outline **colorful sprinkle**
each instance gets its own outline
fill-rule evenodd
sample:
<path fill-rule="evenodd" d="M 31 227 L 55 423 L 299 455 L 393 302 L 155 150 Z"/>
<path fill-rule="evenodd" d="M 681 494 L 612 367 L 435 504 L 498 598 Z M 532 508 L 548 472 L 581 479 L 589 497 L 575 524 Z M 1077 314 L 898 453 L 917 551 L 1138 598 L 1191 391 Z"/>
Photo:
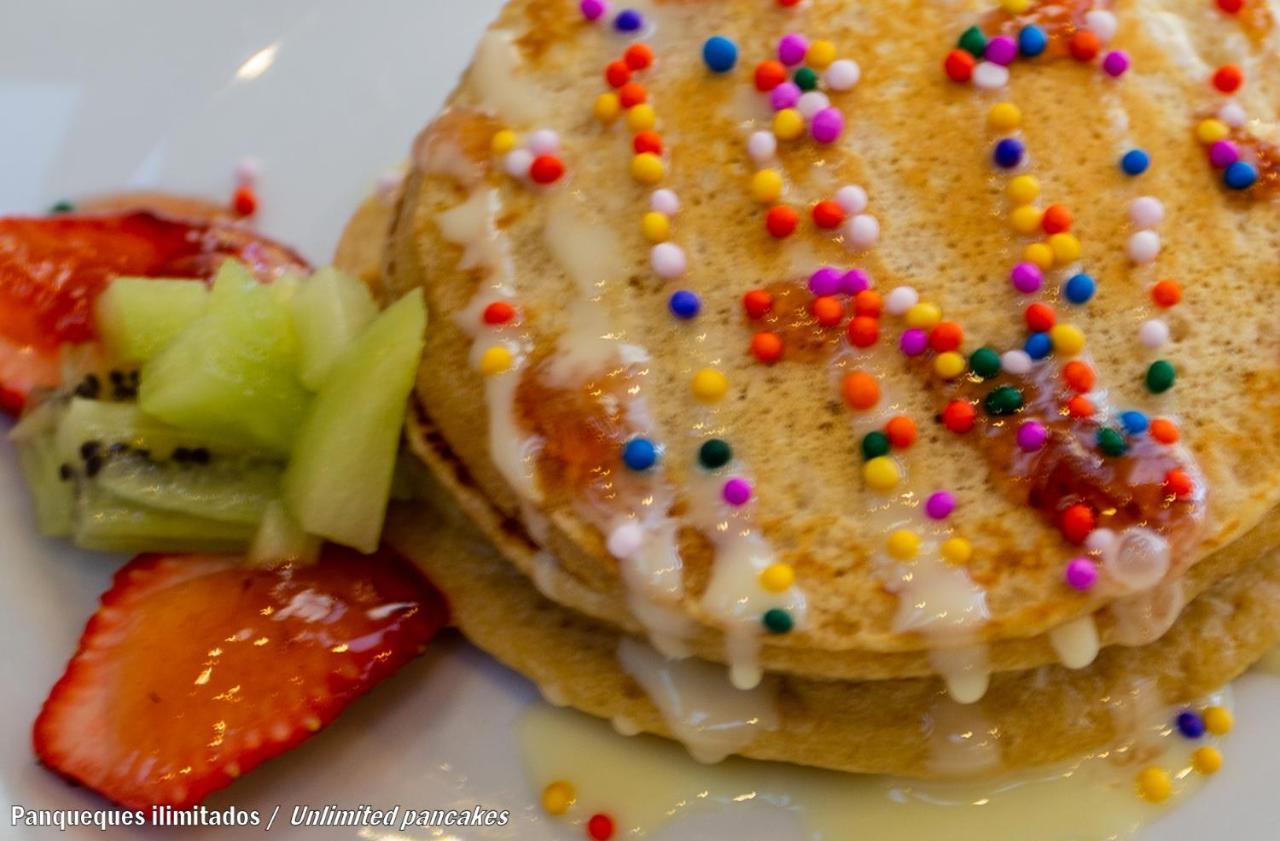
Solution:
<path fill-rule="evenodd" d="M 864 464 L 863 475 L 867 485 L 874 490 L 882 492 L 887 492 L 893 489 L 901 479 L 901 471 L 897 463 L 890 456 L 879 456 L 869 460 Z"/>
<path fill-rule="evenodd" d="M 804 59 L 809 47 L 807 39 L 799 33 L 789 33 L 781 38 L 778 44 L 777 52 L 778 58 L 784 65 L 793 66 L 800 64 Z"/>
<path fill-rule="evenodd" d="M 1129 175 L 1134 176 L 1142 174 L 1149 168 L 1150 162 L 1149 155 L 1142 149 L 1135 148 L 1128 151 L 1122 156 L 1120 163 L 1122 171 Z"/>
<path fill-rule="evenodd" d="M 841 383 L 841 391 L 844 401 L 849 407 L 858 411 L 865 411 L 874 407 L 880 401 L 880 388 L 875 378 L 869 374 L 861 371 L 855 371 L 846 374 Z"/>
<path fill-rule="evenodd" d="M 841 111 L 832 107 L 828 107 L 821 110 L 814 115 L 810 127 L 810 131 L 814 140 L 824 144 L 831 143 L 839 138 L 844 128 L 844 117 Z"/>
<path fill-rule="evenodd" d="M 1163 393 L 1168 390 L 1175 384 L 1176 373 L 1173 365 L 1166 360 L 1157 360 L 1150 365 L 1145 376 L 1145 383 L 1148 390 L 1155 394 Z"/>
<path fill-rule="evenodd" d="M 479 367 L 482 374 L 486 376 L 493 376 L 504 373 L 510 369 L 514 360 L 511 351 L 503 345 L 495 345 L 485 350 L 481 357 Z"/>
<path fill-rule="evenodd" d="M 762 615 L 762 622 L 764 626 L 770 633 L 779 634 L 784 634 L 790 632 L 793 627 L 793 620 L 789 612 L 781 608 L 771 608 Z"/>
<path fill-rule="evenodd" d="M 1083 592 L 1092 588 L 1098 578 L 1098 568 L 1094 561 L 1087 557 L 1080 556 L 1073 559 L 1067 565 L 1064 576 L 1067 585 L 1076 590 Z"/>
<path fill-rule="evenodd" d="M 639 11 L 632 9 L 625 9 L 618 14 L 614 20 L 614 25 L 617 30 L 621 32 L 633 32 L 639 30 L 644 24 L 643 17 Z"/>
<path fill-rule="evenodd" d="M 670 296 L 668 304 L 670 310 L 675 317 L 684 320 L 691 319 L 697 316 L 701 307 L 701 301 L 696 294 L 688 290 L 678 290 Z"/>
<path fill-rule="evenodd" d="M 887 423 L 885 429 L 885 435 L 892 446 L 899 449 L 906 449 L 914 444 L 918 436 L 918 431 L 915 422 L 909 417 L 901 415 L 891 418 Z"/>
<path fill-rule="evenodd" d="M 932 493 L 925 501 L 925 512 L 928 517 L 935 520 L 944 520 L 955 510 L 956 502 L 954 495 L 948 491 L 939 491 Z"/>
<path fill-rule="evenodd" d="M 788 563 L 776 562 L 771 564 L 761 571 L 759 578 L 762 588 L 769 592 L 776 593 L 784 592 L 793 585 L 795 578 L 795 569 Z"/>
<path fill-rule="evenodd" d="M 499 325 L 509 323 L 515 318 L 516 312 L 515 308 L 509 303 L 505 301 L 496 301 L 487 305 L 483 311 L 482 318 L 485 324 L 492 325 Z"/>
<path fill-rule="evenodd" d="M 833 62 L 826 69 L 823 76 L 824 81 L 829 89 L 836 92 L 842 92 L 852 89 L 858 82 L 860 78 L 860 66 L 851 59 L 840 59 Z"/>
<path fill-rule="evenodd" d="M 972 544 L 966 539 L 959 537 L 953 537 L 944 541 L 940 547 L 940 554 L 946 561 L 954 565 L 965 565 L 972 559 L 973 553 Z"/>
<path fill-rule="evenodd" d="M 587 823 L 587 832 L 590 838 L 594 841 L 610 841 L 614 834 L 615 830 L 614 820 L 608 815 L 604 813 L 598 813 L 591 816 Z"/>
<path fill-rule="evenodd" d="M 1172 784 L 1168 772 L 1161 768 L 1152 766 L 1142 770 L 1137 777 L 1137 783 L 1138 791 L 1141 797 L 1151 803 L 1162 803 L 1169 799 L 1172 793 Z"/>
<path fill-rule="evenodd" d="M 891 441 L 885 433 L 878 431 L 873 431 L 864 435 L 860 443 L 860 448 L 864 461 L 887 455 L 891 449 Z"/>
<path fill-rule="evenodd" d="M 1114 78 L 1122 75 L 1130 68 L 1130 59 L 1127 53 L 1121 50 L 1114 50 L 1107 53 L 1102 62 L 1102 67 L 1105 73 Z"/>
<path fill-rule="evenodd" d="M 644 152 L 634 156 L 631 165 L 631 175 L 638 183 L 651 185 L 661 181 L 665 174 L 665 167 L 660 157 L 650 152 Z"/>
<path fill-rule="evenodd" d="M 606 10 L 606 5 L 604 0 L 580 0 L 579 8 L 584 18 L 589 21 L 594 21 L 600 18 Z"/>
<path fill-rule="evenodd" d="M 672 279 L 683 275 L 687 267 L 687 261 L 683 250 L 673 243 L 665 242 L 653 246 L 650 253 L 651 259 L 651 267 L 658 276 L 665 279 Z"/>
<path fill-rule="evenodd" d="M 725 482 L 722 488 L 722 497 L 727 504 L 737 507 L 744 505 L 749 501 L 752 495 L 752 487 L 748 481 L 739 477 L 734 477 Z"/>
<path fill-rule="evenodd" d="M 992 155 L 994 163 L 999 167 L 1009 169 L 1016 167 L 1021 163 L 1025 152 L 1025 147 L 1022 142 L 1014 138 L 1004 138 L 997 142 Z"/>
<path fill-rule="evenodd" d="M 1122 455 L 1128 451 L 1129 446 L 1124 436 L 1120 431 L 1108 427 L 1104 427 L 1097 430 L 1095 438 L 1099 450 L 1108 456 L 1115 457 Z"/>
<path fill-rule="evenodd" d="M 796 229 L 799 219 L 797 212 L 791 207 L 784 205 L 778 205 L 771 208 L 766 215 L 766 229 L 774 238 L 781 239 L 790 236 Z"/>
<path fill-rule="evenodd" d="M 773 295 L 766 290 L 762 289 L 755 289 L 743 294 L 743 307 L 749 319 L 756 320 L 762 318 L 772 310 L 773 304 Z"/>
<path fill-rule="evenodd" d="M 942 413 L 942 419 L 944 424 L 949 430 L 958 434 L 965 433 L 972 429 L 976 421 L 977 412 L 972 404 L 966 401 L 958 400 L 953 400 L 947 404 Z"/>
<path fill-rule="evenodd" d="M 720 35 L 716 35 L 707 39 L 703 44 L 702 56 L 705 63 L 710 70 L 715 73 L 725 73 L 733 69 L 736 64 L 738 56 L 738 48 L 732 40 Z"/>
<path fill-rule="evenodd" d="M 1181 735 L 1188 739 L 1198 739 L 1204 735 L 1206 728 L 1203 718 L 1193 710 L 1184 710 L 1175 717 L 1175 724 Z"/>
<path fill-rule="evenodd" d="M 551 783 L 544 788 L 541 798 L 541 805 L 548 814 L 559 816 L 565 814 L 576 800 L 576 791 L 572 784 L 565 781 L 557 781 Z"/>
<path fill-rule="evenodd" d="M 1026 57 L 1031 58 L 1041 55 L 1047 47 L 1048 41 L 1047 35 L 1041 27 L 1033 24 L 1024 27 L 1019 31 L 1018 42 L 1019 52 Z"/>
<path fill-rule="evenodd" d="M 704 368 L 695 373 L 691 382 L 691 386 L 694 396 L 702 402 L 713 403 L 722 400 L 727 394 L 729 385 L 727 377 L 721 371 L 711 368 Z"/>
<path fill-rule="evenodd" d="M 644 471 L 654 466 L 658 459 L 658 449 L 648 438 L 638 437 L 627 442 L 624 446 L 622 456 L 624 462 L 628 468 L 634 471 Z"/>
<path fill-rule="evenodd" d="M 999 374 L 1001 369 L 1001 360 L 999 354 L 993 349 L 989 347 L 981 347 L 973 352 L 969 359 L 969 366 L 976 375 L 983 379 L 989 379 Z"/>
<path fill-rule="evenodd" d="M 988 414 L 998 417 L 1011 415 L 1017 412 L 1023 407 L 1024 401 L 1021 391 L 1013 386 L 1003 385 L 995 388 L 984 398 L 983 405 Z"/>
<path fill-rule="evenodd" d="M 1206 727 L 1210 733 L 1216 736 L 1224 736 L 1232 730 L 1234 722 L 1232 714 L 1226 707 L 1215 705 L 1205 709 L 1203 715 Z"/>
<path fill-rule="evenodd" d="M 781 360 L 785 349 L 783 340 L 778 334 L 768 331 L 760 331 L 753 335 L 750 345 L 750 350 L 753 356 L 763 364 L 773 364 Z"/>
<path fill-rule="evenodd" d="M 1192 765 L 1198 773 L 1205 775 L 1212 775 L 1221 769 L 1223 759 L 1220 751 L 1212 746 L 1203 746 L 1194 751 L 1192 757 Z"/>
<path fill-rule="evenodd" d="M 900 560 L 908 560 L 915 557 L 918 553 L 921 540 L 919 535 L 912 531 L 905 529 L 898 529 L 888 535 L 885 545 L 886 550 L 891 557 Z"/>
<path fill-rule="evenodd" d="M 710 470 L 718 469 L 729 463 L 732 458 L 732 451 L 730 445 L 725 440 L 712 438 L 706 441 L 700 446 L 698 456 L 700 465 L 704 468 Z"/>
<path fill-rule="evenodd" d="M 1231 189 L 1240 190 L 1249 188 L 1257 181 L 1258 175 L 1256 167 L 1246 161 L 1236 161 L 1225 168 L 1223 175 L 1224 184 Z"/>
<path fill-rule="evenodd" d="M 1140 435 L 1145 433 L 1148 429 L 1150 425 L 1149 420 L 1145 414 L 1139 411 L 1132 410 L 1121 413 L 1120 418 L 1121 423 L 1125 430 L 1130 435 Z"/>
<path fill-rule="evenodd" d="M 1044 425 L 1036 421 L 1026 421 L 1019 426 L 1016 435 L 1016 441 L 1020 449 L 1024 452 L 1031 453 L 1036 452 L 1043 448 L 1048 438 L 1048 430 Z"/>
<path fill-rule="evenodd" d="M 1068 279 L 1063 289 L 1064 295 L 1069 302 L 1079 305 L 1087 303 L 1093 296 L 1096 290 L 1096 283 L 1092 277 L 1085 273 L 1077 273 Z"/>

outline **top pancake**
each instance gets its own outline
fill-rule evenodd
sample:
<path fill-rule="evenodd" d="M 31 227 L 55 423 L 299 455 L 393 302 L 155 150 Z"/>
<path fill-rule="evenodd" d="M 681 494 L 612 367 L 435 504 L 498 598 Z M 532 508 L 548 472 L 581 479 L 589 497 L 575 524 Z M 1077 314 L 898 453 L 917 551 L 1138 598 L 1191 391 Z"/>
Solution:
<path fill-rule="evenodd" d="M 698 445 L 711 435 L 728 440 L 755 492 L 743 526 L 763 535 L 777 559 L 793 564 L 808 611 L 794 633 L 770 642 L 825 651 L 911 651 L 952 643 L 903 628 L 891 583 L 912 568 L 886 560 L 885 531 L 913 513 L 921 494 L 947 488 L 958 502 L 945 527 L 974 544 L 967 574 L 985 594 L 986 622 L 965 627 L 963 642 L 1033 636 L 1105 605 L 1118 595 L 1106 582 L 1084 595 L 1063 586 L 1063 567 L 1078 550 L 993 473 L 973 434 L 958 437 L 935 422 L 940 392 L 896 349 L 901 321 L 885 315 L 876 346 L 807 362 L 794 350 L 775 366 L 762 365 L 746 350 L 755 328 L 742 317 L 741 296 L 748 289 L 804 278 L 819 265 L 864 268 L 880 292 L 908 283 L 966 329 L 963 349 L 1020 347 L 1025 334 L 1019 309 L 1032 299 L 1014 294 L 1006 277 L 1028 241 L 1007 225 L 1006 175 L 991 167 L 986 110 L 1006 97 L 1021 106 L 1028 163 L 1049 202 L 1069 205 L 1083 249 L 1081 267 L 1099 280 L 1099 294 L 1084 308 L 1058 301 L 1057 287 L 1076 267 L 1047 272 L 1043 297 L 1082 330 L 1110 406 L 1174 418 L 1205 479 L 1208 506 L 1203 540 L 1168 576 L 1252 530 L 1280 498 L 1280 334 L 1266 305 L 1276 292 L 1276 205 L 1263 190 L 1230 195 L 1207 163 L 1193 128 L 1223 101 L 1206 82 L 1212 68 L 1230 60 L 1245 66 L 1247 82 L 1238 99 L 1263 129 L 1274 119 L 1280 84 L 1271 29 L 1233 19 L 1196 0 L 1118 3 L 1116 47 L 1128 51 L 1134 68 L 1120 80 L 1066 58 L 1017 62 L 1006 91 L 986 93 L 947 81 L 940 60 L 979 12 L 955 3 L 813 1 L 791 10 L 759 0 L 643 4 L 657 64 L 642 74 L 663 138 L 667 186 L 681 198 L 672 236 L 688 255 L 688 271 L 675 283 L 655 276 L 639 222 L 652 190 L 630 177 L 631 135 L 621 120 L 604 127 L 592 117 L 592 102 L 607 88 L 602 69 L 630 43 L 604 23 L 585 23 L 570 0 L 518 0 L 505 8 L 443 115 L 420 137 L 385 257 L 383 282 L 390 296 L 423 286 L 432 318 L 417 395 L 441 436 L 492 504 L 522 525 L 579 580 L 604 593 L 626 589 L 599 527 L 656 482 L 669 489 L 686 587 L 679 608 L 702 625 L 721 624 L 701 600 L 715 566 L 714 535 L 690 523 L 713 486 L 697 465 Z M 848 121 L 843 138 L 827 147 L 807 139 L 779 144 L 788 201 L 803 212 L 797 234 L 780 243 L 763 232 L 763 208 L 750 199 L 746 134 L 768 126 L 766 99 L 752 87 L 751 70 L 791 30 L 830 40 L 862 68 L 856 89 L 830 95 Z M 515 341 L 522 363 L 509 375 L 528 491 L 492 455 L 490 406 L 471 342 L 479 326 L 476 292 L 494 283 L 499 250 L 507 249 L 519 321 L 481 342 Z M 895 508 L 864 484 L 858 441 L 894 413 L 915 418 L 921 440 L 897 456 L 907 475 Z M 533 187 L 506 174 L 489 141 L 500 128 L 558 131 L 567 174 L 553 187 Z M 882 232 L 875 249 L 856 253 L 807 221 L 807 208 L 849 183 L 863 185 Z M 1178 383 L 1162 396 L 1146 393 L 1142 375 L 1157 355 L 1140 347 L 1136 328 L 1154 313 L 1147 290 L 1159 276 L 1182 280 L 1184 301 L 1165 315 L 1174 338 L 1158 355 L 1177 365 Z M 1125 254 L 1128 203 L 1141 194 L 1164 202 L 1163 248 L 1154 266 L 1133 266 Z M 638 431 L 664 445 L 658 476 L 635 479 L 619 463 L 620 440 Z M 875 373 L 884 396 L 875 412 L 855 413 L 840 402 L 839 377 L 853 368 Z M 733 38 L 741 54 L 734 72 L 713 76 L 701 61 L 702 42 L 716 32 Z M 694 370 L 717 367 L 730 381 L 726 399 L 708 408 L 689 389 Z M 675 288 L 693 289 L 703 301 L 697 320 L 677 322 L 666 302 Z M 1116 160 L 1133 145 L 1148 150 L 1154 165 L 1139 178 L 1123 175 Z M 583 504 L 583 489 L 605 470 L 619 498 Z M 582 351 L 553 378 L 544 372 L 569 347 Z M 600 393 L 644 408 L 613 413 Z"/>

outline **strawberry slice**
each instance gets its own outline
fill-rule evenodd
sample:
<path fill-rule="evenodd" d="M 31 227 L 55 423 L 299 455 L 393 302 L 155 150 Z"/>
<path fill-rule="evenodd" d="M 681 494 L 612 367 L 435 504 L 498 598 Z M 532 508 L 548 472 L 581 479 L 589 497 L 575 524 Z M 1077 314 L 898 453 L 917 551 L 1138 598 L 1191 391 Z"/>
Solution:
<path fill-rule="evenodd" d="M 39 759 L 54 771 L 128 808 L 145 809 L 155 804 L 187 808 L 261 763 L 290 749 L 332 721 L 352 701 L 418 655 L 448 617 L 443 598 L 412 566 L 387 550 L 368 557 L 330 545 L 315 566 L 269 570 L 249 569 L 235 556 L 141 555 L 120 569 L 85 631 L 63 677 L 55 684 L 34 725 L 34 746 Z"/>
<path fill-rule="evenodd" d="M 188 221 L 142 210 L 104 215 L 0 219 L 0 409 L 16 414 L 33 388 L 59 385 L 58 349 L 62 344 L 91 342 L 97 338 L 92 303 L 113 277 L 124 275 L 162 277 L 211 278 L 223 260 L 231 256 L 246 262 L 264 281 L 289 269 L 307 270 L 306 261 L 286 247 L 258 235 L 238 223 L 222 218 Z"/>

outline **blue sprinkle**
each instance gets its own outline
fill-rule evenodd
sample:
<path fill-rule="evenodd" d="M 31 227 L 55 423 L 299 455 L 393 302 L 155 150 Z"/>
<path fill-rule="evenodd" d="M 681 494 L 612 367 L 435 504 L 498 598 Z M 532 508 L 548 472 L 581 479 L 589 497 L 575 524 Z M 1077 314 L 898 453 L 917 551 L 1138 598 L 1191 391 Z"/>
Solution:
<path fill-rule="evenodd" d="M 626 443 L 623 450 L 623 460 L 627 467 L 634 471 L 643 471 L 649 469 L 657 462 L 658 454 L 656 447 L 650 440 L 643 438 L 634 438 Z"/>
<path fill-rule="evenodd" d="M 1009 169 L 1016 167 L 1022 160 L 1024 152 L 1024 145 L 1019 140 L 1012 138 L 1004 138 L 997 143 L 993 151 L 993 160 L 996 165 L 1002 168 Z"/>
<path fill-rule="evenodd" d="M 1149 422 L 1148 418 L 1144 413 L 1134 410 L 1124 411 L 1120 416 L 1120 420 L 1126 432 L 1131 435 L 1139 435 L 1145 433 L 1149 427 Z"/>
<path fill-rule="evenodd" d="M 1230 189 L 1241 190 L 1251 187 L 1256 181 L 1258 176 L 1256 168 L 1250 163 L 1243 161 L 1236 161 L 1229 165 L 1223 172 L 1223 181 Z"/>
<path fill-rule="evenodd" d="M 738 49 L 733 41 L 721 35 L 716 35 L 707 39 L 703 47 L 703 60 L 711 71 L 718 73 L 724 73 L 734 69 L 738 56 Z"/>
<path fill-rule="evenodd" d="M 1024 344 L 1024 351 L 1034 360 L 1041 360 L 1048 356 L 1052 350 L 1052 342 L 1048 332 L 1036 332 L 1029 335 Z"/>
<path fill-rule="evenodd" d="M 614 25 L 617 30 L 623 32 L 633 32 L 639 30 L 643 25 L 643 18 L 639 11 L 632 9 L 624 9 L 614 18 Z"/>
<path fill-rule="evenodd" d="M 1088 302 L 1096 292 L 1096 281 L 1086 273 L 1078 273 L 1069 278 L 1064 287 L 1064 294 L 1069 301 L 1074 304 L 1083 304 Z"/>
<path fill-rule="evenodd" d="M 681 319 L 691 319 L 699 313 L 701 304 L 697 294 L 687 290 L 678 290 L 669 297 L 669 308 L 674 316 Z"/>
<path fill-rule="evenodd" d="M 1179 714 L 1176 719 L 1176 725 L 1183 736 L 1189 739 L 1197 739 L 1203 736 L 1206 728 L 1202 717 L 1193 711 L 1188 710 Z"/>
<path fill-rule="evenodd" d="M 1134 148 L 1125 153 L 1120 162 L 1122 170 L 1127 174 L 1133 176 L 1139 175 L 1146 171 L 1150 164 L 1150 159 L 1148 154 L 1142 149 Z"/>
<path fill-rule="evenodd" d="M 1018 36 L 1018 45 L 1020 53 L 1026 57 L 1035 57 L 1041 55 L 1047 47 L 1047 37 L 1043 29 L 1035 25 L 1028 25 L 1021 29 Z"/>

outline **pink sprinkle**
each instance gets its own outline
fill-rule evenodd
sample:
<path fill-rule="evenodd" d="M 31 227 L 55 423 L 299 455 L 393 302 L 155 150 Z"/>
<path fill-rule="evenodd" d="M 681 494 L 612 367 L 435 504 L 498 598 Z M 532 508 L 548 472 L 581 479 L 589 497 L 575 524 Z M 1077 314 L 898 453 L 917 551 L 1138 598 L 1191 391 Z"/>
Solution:
<path fill-rule="evenodd" d="M 839 291 L 847 295 L 853 296 L 871 287 L 870 279 L 866 272 L 858 268 L 854 268 L 845 273 L 841 279 Z"/>
<path fill-rule="evenodd" d="M 789 33 L 781 38 L 778 45 L 778 58 L 784 65 L 791 66 L 799 64 L 803 61 L 808 49 L 807 39 L 800 33 Z"/>
<path fill-rule="evenodd" d="M 1010 274 L 1010 279 L 1014 287 L 1021 293 L 1028 294 L 1035 292 L 1040 289 L 1043 281 L 1042 271 L 1034 263 L 1022 262 L 1015 265 Z"/>
<path fill-rule="evenodd" d="M 722 494 L 724 501 L 735 507 L 745 505 L 752 496 L 752 486 L 743 478 L 731 478 L 722 486 Z"/>
<path fill-rule="evenodd" d="M 1008 36 L 1001 35 L 993 38 L 988 42 L 984 54 L 986 60 L 998 65 L 1007 66 L 1013 62 L 1018 53 L 1018 47 L 1014 40 Z"/>
<path fill-rule="evenodd" d="M 813 272 L 809 277 L 808 286 L 810 292 L 816 296 L 828 296 L 836 294 L 840 289 L 842 275 L 838 269 L 828 266 L 824 266 Z"/>
<path fill-rule="evenodd" d="M 1081 556 L 1071 560 L 1066 567 L 1065 578 L 1067 584 L 1077 591 L 1087 591 L 1095 584 L 1098 574 L 1097 566 L 1091 559 Z"/>
<path fill-rule="evenodd" d="M 1127 54 L 1121 50 L 1114 50 L 1107 53 L 1103 60 L 1102 65 L 1103 70 L 1111 77 L 1119 77 L 1127 71 L 1130 65 L 1130 60 Z"/>
<path fill-rule="evenodd" d="M 837 108 L 827 107 L 817 112 L 811 122 L 810 129 L 813 139 L 820 143 L 831 143 L 838 139 L 844 130 L 844 116 Z"/>
<path fill-rule="evenodd" d="M 606 10 L 606 3 L 602 0 L 581 0 L 580 5 L 580 10 L 584 18 L 589 21 L 594 21 L 600 18 Z"/>
<path fill-rule="evenodd" d="M 1219 169 L 1227 167 L 1239 159 L 1239 152 L 1237 146 L 1229 140 L 1220 140 L 1213 143 L 1209 149 L 1209 158 L 1212 165 Z"/>
<path fill-rule="evenodd" d="M 900 349 L 907 357 L 914 357 L 923 353 L 928 346 L 928 335 L 924 330 L 917 328 L 911 328 L 903 332 L 900 341 Z"/>
<path fill-rule="evenodd" d="M 777 85 L 770 93 L 770 105 L 776 111 L 794 107 L 799 101 L 802 92 L 796 84 L 788 81 Z"/>
<path fill-rule="evenodd" d="M 953 512 L 956 502 L 954 495 L 947 491 L 937 491 L 928 497 L 925 504 L 925 511 L 928 517 L 935 520 L 943 520 Z"/>
<path fill-rule="evenodd" d="M 1048 435 L 1047 429 L 1037 421 L 1027 421 L 1020 425 L 1016 434 L 1016 438 L 1018 445 L 1023 452 L 1031 453 L 1039 451 L 1046 443 Z"/>

